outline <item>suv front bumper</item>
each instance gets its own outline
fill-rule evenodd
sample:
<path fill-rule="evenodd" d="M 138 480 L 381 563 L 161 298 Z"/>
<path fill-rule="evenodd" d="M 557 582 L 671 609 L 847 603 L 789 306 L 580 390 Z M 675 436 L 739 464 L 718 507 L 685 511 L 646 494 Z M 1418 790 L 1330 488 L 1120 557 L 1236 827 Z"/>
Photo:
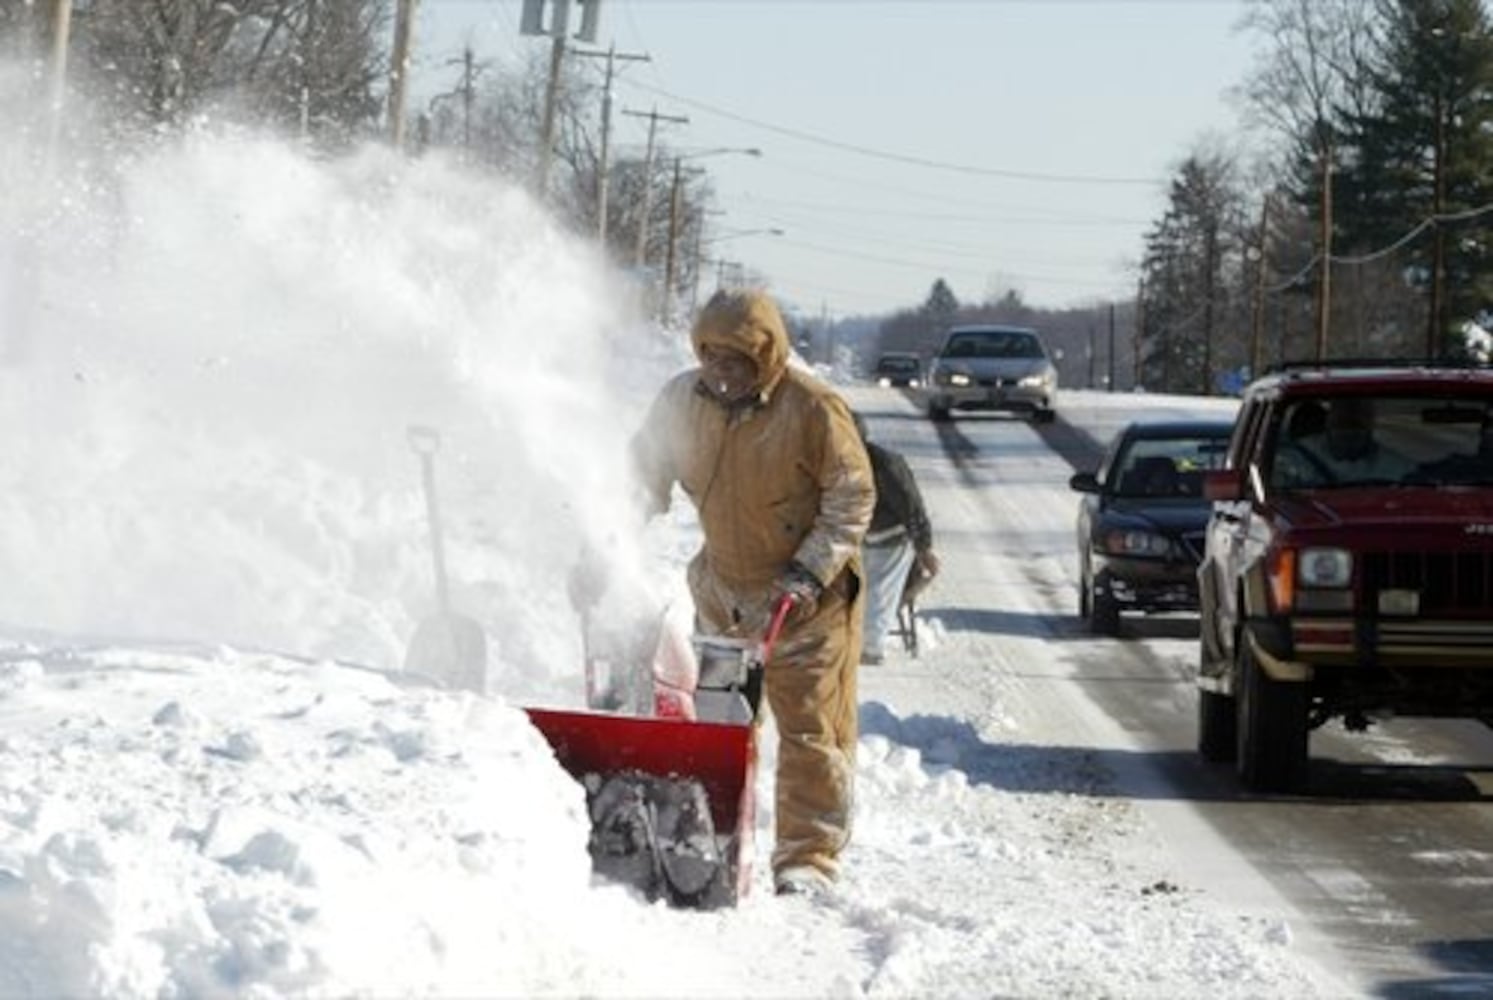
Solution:
<path fill-rule="evenodd" d="M 1419 672 L 1468 669 L 1485 671 L 1493 682 L 1493 622 L 1454 620 L 1383 620 L 1364 622 L 1346 617 L 1299 617 L 1287 619 L 1257 619 L 1250 622 L 1246 632 L 1252 648 L 1263 668 L 1274 680 L 1308 682 L 1321 672 L 1388 671 L 1399 675 L 1404 688 L 1414 687 Z"/>

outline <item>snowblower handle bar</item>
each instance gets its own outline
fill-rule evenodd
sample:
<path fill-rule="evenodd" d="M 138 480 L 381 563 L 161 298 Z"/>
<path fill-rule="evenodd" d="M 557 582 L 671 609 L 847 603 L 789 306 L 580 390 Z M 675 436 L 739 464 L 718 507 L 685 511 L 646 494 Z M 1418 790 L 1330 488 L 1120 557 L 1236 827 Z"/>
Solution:
<path fill-rule="evenodd" d="M 783 594 L 778 600 L 774 607 L 771 621 L 763 641 L 762 650 L 762 664 L 765 668 L 770 659 L 772 651 L 784 627 L 786 620 L 794 605 L 794 598 L 788 594 Z"/>

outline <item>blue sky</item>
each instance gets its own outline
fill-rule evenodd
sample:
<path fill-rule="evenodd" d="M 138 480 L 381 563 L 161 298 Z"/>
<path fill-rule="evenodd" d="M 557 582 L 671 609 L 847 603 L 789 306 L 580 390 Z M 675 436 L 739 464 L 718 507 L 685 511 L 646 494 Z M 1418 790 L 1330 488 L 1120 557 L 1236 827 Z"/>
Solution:
<path fill-rule="evenodd" d="M 941 276 L 962 301 L 977 301 L 1016 288 L 1029 303 L 1054 307 L 1132 295 L 1143 233 L 1164 208 L 1165 185 L 1176 165 L 1203 140 L 1242 138 L 1237 105 L 1226 92 L 1244 79 L 1258 41 L 1236 29 L 1245 5 L 1233 0 L 1027 0 L 881 0 L 603 0 L 599 47 L 649 55 L 649 62 L 622 63 L 616 86 L 614 130 L 617 156 L 642 155 L 647 122 L 621 109 L 688 117 L 662 134 L 677 151 L 757 147 L 763 156 L 716 155 L 707 162 L 717 192 L 713 256 L 736 260 L 759 272 L 788 305 L 815 314 L 877 313 L 918 305 Z M 441 67 L 469 40 L 480 58 L 513 62 L 547 42 L 518 36 L 519 0 L 421 0 L 415 52 L 421 79 L 454 81 L 457 69 Z M 573 70 L 600 74 L 602 60 L 581 59 Z M 729 233 L 781 228 L 783 236 Z"/>

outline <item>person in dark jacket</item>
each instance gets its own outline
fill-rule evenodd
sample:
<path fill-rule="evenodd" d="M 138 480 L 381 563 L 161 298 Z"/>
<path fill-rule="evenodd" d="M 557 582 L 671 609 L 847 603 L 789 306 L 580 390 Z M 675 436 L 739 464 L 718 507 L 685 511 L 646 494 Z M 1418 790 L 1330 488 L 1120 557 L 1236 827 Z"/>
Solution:
<path fill-rule="evenodd" d="M 864 613 L 862 664 L 879 665 L 885 656 L 884 643 L 893 626 L 910 576 L 914 574 L 927 581 L 939 572 L 939 560 L 933 549 L 932 527 L 918 486 L 910 467 L 903 456 L 870 440 L 862 416 L 857 413 L 854 418 L 870 459 L 876 490 L 876 503 L 863 546 L 863 568 L 867 578 L 868 590 Z"/>

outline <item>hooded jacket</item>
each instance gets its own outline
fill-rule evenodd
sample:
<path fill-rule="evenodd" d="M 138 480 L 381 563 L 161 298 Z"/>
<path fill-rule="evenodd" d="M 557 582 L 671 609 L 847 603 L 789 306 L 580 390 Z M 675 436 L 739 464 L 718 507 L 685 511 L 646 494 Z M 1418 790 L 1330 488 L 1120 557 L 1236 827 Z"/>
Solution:
<path fill-rule="evenodd" d="M 757 363 L 757 382 L 748 400 L 727 406 L 708 392 L 697 368 L 674 377 L 660 392 L 633 444 L 637 469 L 655 511 L 666 509 L 672 485 L 677 482 L 696 506 L 703 531 L 705 568 L 732 588 L 751 589 L 769 586 L 794 562 L 828 587 L 849 567 L 858 572 L 858 551 L 875 507 L 874 481 L 868 458 L 844 401 L 820 380 L 789 366 L 789 339 L 779 311 L 766 294 L 740 291 L 717 293 L 703 309 L 691 333 L 696 357 L 706 345 L 738 351 Z"/>

